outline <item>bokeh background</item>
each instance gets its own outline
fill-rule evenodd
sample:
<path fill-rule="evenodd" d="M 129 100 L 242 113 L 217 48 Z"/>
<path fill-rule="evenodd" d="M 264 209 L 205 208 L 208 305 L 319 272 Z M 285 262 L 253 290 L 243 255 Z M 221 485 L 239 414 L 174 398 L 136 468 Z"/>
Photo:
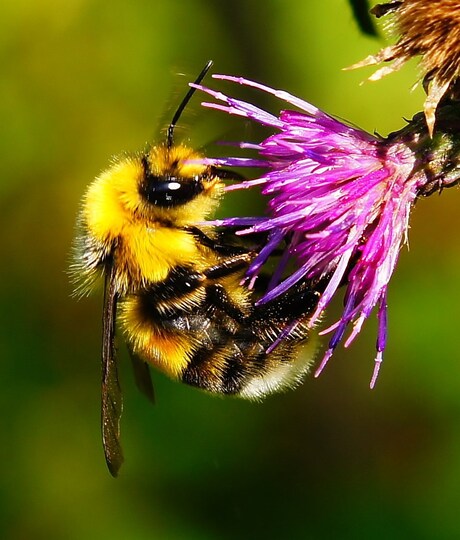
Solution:
<path fill-rule="evenodd" d="M 376 389 L 368 390 L 374 357 L 375 323 L 371 320 L 350 350 L 339 350 L 320 379 L 308 378 L 301 388 L 258 404 L 214 398 L 154 374 L 158 404 L 152 408 L 134 386 L 126 352 L 120 344 L 120 366 L 125 402 L 122 431 L 126 461 L 117 480 L 111 478 L 104 465 L 99 428 L 101 295 L 75 302 L 66 272 L 79 202 L 86 185 L 106 166 L 111 155 L 143 147 L 146 140 L 159 139 L 185 89 L 210 57 L 217 72 L 241 74 L 296 94 L 366 129 L 384 134 L 397 129 L 422 106 L 422 89 L 410 90 L 418 74 L 415 63 L 378 83 L 360 84 L 373 70 L 341 71 L 387 43 L 383 37 L 373 38 L 361 34 L 346 0 L 303 1 L 299 0 L 178 1 L 18 0 L 4 3 L 0 20 L 0 89 L 1 143 L 0 222 L 1 275 L 0 344 L 0 536 L 5 539 L 186 539 L 267 538 L 312 539 L 335 538 L 450 539 L 460 535 L 459 508 L 460 464 L 460 369 L 458 341 L 460 291 L 459 191 L 454 189 L 420 202 L 412 215 L 409 250 L 404 248 L 389 293 L 389 345 Z M 251 138 L 251 128 L 200 107 L 196 96 L 178 131 L 178 138 L 218 153 L 212 142 L 224 138 Z M 220 215 L 232 215 L 235 202 L 228 197 Z M 278 104 L 260 95 L 259 104 L 275 111 Z M 251 209 L 257 203 L 246 196 L 237 203 Z M 329 311 L 329 323 L 339 314 L 340 301 Z"/>

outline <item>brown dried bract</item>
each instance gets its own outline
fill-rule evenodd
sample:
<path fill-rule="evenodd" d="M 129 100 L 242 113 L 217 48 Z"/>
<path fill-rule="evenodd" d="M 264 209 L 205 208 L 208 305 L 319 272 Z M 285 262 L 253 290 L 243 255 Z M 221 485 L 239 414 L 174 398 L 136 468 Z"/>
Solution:
<path fill-rule="evenodd" d="M 424 111 L 430 135 L 433 135 L 436 109 L 443 97 L 456 99 L 459 92 L 457 87 L 460 74 L 460 0 L 406 0 L 398 2 L 391 2 L 375 6 L 372 12 L 379 17 L 393 12 L 395 19 L 394 24 L 400 37 L 395 45 L 387 47 L 350 67 L 355 68 L 393 61 L 391 65 L 380 68 L 368 80 L 379 80 L 384 76 L 397 70 L 409 59 L 416 56 L 421 56 L 421 66 L 423 71 L 424 85 L 427 95 L 424 105 Z"/>

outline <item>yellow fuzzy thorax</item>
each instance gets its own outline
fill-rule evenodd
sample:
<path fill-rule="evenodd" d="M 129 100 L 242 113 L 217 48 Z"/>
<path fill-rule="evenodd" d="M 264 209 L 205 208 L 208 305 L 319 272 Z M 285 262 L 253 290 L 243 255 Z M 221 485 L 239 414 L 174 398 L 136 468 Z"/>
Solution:
<path fill-rule="evenodd" d="M 141 156 L 137 155 L 119 160 L 101 175 L 89 186 L 84 201 L 82 220 L 87 236 L 101 246 L 113 246 L 120 290 L 127 290 L 164 280 L 171 269 L 179 265 L 191 264 L 198 269 L 209 264 L 209 254 L 206 249 L 197 244 L 193 236 L 181 227 L 205 220 L 218 204 L 218 198 L 222 191 L 222 182 L 210 174 L 206 166 L 198 162 L 203 156 L 184 146 L 167 147 L 162 145 L 153 148 L 147 153 L 151 173 L 155 175 L 169 175 L 179 178 L 203 177 L 204 191 L 186 204 L 168 208 L 164 208 L 150 204 L 140 194 L 139 187 L 143 179 L 144 172 Z"/>

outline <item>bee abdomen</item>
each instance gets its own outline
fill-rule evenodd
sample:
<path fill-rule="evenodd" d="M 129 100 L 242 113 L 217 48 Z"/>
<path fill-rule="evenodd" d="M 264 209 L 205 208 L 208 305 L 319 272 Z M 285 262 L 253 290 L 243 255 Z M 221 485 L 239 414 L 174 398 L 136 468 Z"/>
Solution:
<path fill-rule="evenodd" d="M 196 351 L 182 373 L 181 380 L 186 383 L 211 392 L 238 396 L 250 399 L 258 399 L 272 393 L 296 386 L 307 372 L 312 360 L 316 347 L 315 340 L 309 340 L 306 333 L 296 341 L 283 341 L 271 352 L 267 353 L 268 348 L 274 340 L 269 341 L 247 330 L 240 329 L 237 335 L 230 336 L 211 347 L 202 347 Z"/>
<path fill-rule="evenodd" d="M 183 382 L 213 393 L 239 396 L 251 399 L 257 399 L 271 393 L 296 386 L 307 372 L 313 358 L 316 347 L 315 340 L 311 338 L 307 322 L 318 301 L 318 294 L 304 286 L 298 286 L 294 294 L 289 294 L 265 304 L 249 306 L 243 302 L 234 302 L 231 290 L 218 283 L 211 283 L 202 280 L 202 274 L 187 268 L 176 268 L 165 281 L 126 299 L 123 304 L 123 316 L 127 337 L 134 351 L 147 362 L 158 367 Z"/>
<path fill-rule="evenodd" d="M 259 362 L 256 355 L 265 356 L 264 352 L 257 343 L 250 343 L 254 336 L 248 335 L 246 340 L 242 340 L 242 336 L 227 335 L 222 331 L 216 333 L 216 338 L 211 347 L 199 347 L 182 373 L 181 380 L 190 385 L 199 387 L 210 392 L 233 395 L 239 393 L 247 380 L 252 376 L 253 369 Z M 258 350 L 252 352 L 250 362 L 248 355 L 250 347 L 254 348 L 254 344 Z M 263 366 L 260 362 L 258 370 Z"/>
<path fill-rule="evenodd" d="M 269 394 L 297 386 L 308 371 L 316 353 L 317 343 L 316 337 L 310 330 L 308 322 L 317 305 L 319 293 L 307 287 L 306 283 L 300 283 L 293 288 L 292 292 L 265 304 L 254 306 L 250 314 L 239 326 L 226 346 L 218 352 L 220 361 L 218 392 L 232 394 L 251 399 L 259 399 Z M 208 366 L 213 367 L 213 355 L 209 353 L 209 358 L 204 362 L 201 355 L 193 359 L 186 370 L 189 384 L 206 380 Z M 287 333 L 280 339 L 284 332 Z"/>

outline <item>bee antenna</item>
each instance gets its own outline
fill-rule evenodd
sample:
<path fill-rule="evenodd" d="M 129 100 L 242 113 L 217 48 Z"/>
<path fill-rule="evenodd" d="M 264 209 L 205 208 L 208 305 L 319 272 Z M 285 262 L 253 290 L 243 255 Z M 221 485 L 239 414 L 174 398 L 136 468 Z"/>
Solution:
<path fill-rule="evenodd" d="M 182 113 L 193 95 L 196 89 L 191 87 L 177 109 L 169 126 L 168 125 L 166 144 L 168 149 L 173 146 L 174 130 L 179 119 Z M 194 82 L 196 84 L 200 84 L 203 79 L 213 64 L 213 60 L 209 60 Z"/>

